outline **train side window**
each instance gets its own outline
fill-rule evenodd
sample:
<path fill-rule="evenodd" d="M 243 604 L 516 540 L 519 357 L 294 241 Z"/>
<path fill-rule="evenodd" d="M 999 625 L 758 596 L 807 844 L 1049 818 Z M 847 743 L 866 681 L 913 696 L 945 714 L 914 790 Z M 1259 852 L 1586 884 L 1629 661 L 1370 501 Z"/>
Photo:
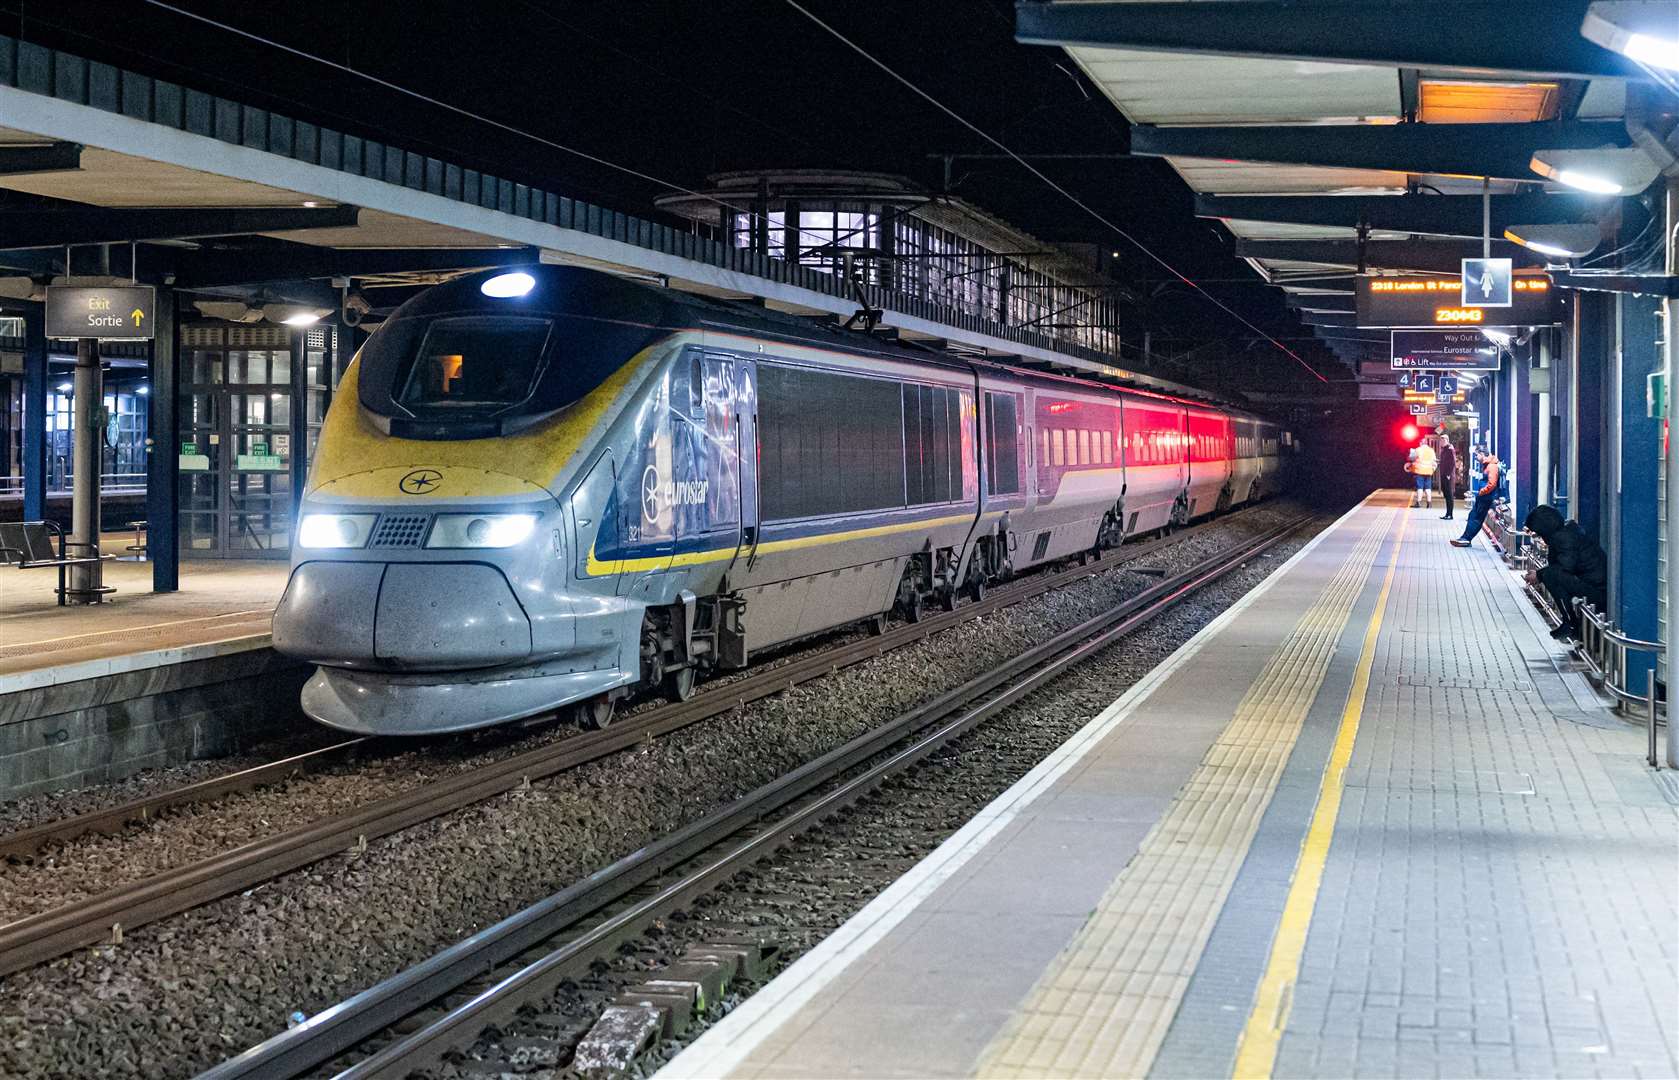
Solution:
<path fill-rule="evenodd" d="M 1020 490 L 1019 458 L 1019 437 L 1017 399 L 1011 394 L 987 393 L 985 397 L 987 486 L 987 493 L 991 495 L 1013 494 Z"/>
<path fill-rule="evenodd" d="M 760 362 L 758 368 L 759 482 L 762 519 L 772 521 L 903 506 L 905 461 L 903 399 L 896 382 Z"/>
<path fill-rule="evenodd" d="M 696 420 L 703 420 L 705 415 L 705 388 L 700 355 L 689 355 L 688 416 Z"/>
<path fill-rule="evenodd" d="M 1078 443 L 1078 464 L 1087 465 L 1091 463 L 1090 446 L 1090 433 L 1088 429 L 1079 429 L 1077 433 Z"/>
<path fill-rule="evenodd" d="M 1052 433 L 1051 448 L 1052 452 L 1051 461 L 1052 466 L 1063 466 L 1065 462 L 1065 432 L 1061 429 L 1054 429 Z"/>

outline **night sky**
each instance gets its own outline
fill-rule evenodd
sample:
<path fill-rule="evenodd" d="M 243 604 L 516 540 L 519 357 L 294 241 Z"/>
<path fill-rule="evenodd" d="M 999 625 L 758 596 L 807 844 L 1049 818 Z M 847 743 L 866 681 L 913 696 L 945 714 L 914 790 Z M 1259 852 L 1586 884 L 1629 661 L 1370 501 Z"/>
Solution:
<path fill-rule="evenodd" d="M 993 148 L 858 56 L 782 0 L 689 0 L 541 3 L 536 0 L 223 4 L 181 0 L 175 5 L 525 132 L 511 132 L 139 0 L 0 0 L 1 32 L 645 216 L 654 197 L 673 186 L 696 187 L 715 171 L 811 165 L 899 173 L 936 188 L 943 172 L 936 154 L 994 153 Z M 879 0 L 808 0 L 809 9 L 946 105 L 1021 154 L 1123 154 L 1125 121 L 1059 50 L 1014 43 L 1012 3 L 1003 0 L 884 2 Z M 1101 244 L 1120 253 L 1118 276 L 1151 302 L 1124 321 L 1128 346 L 1148 327 L 1171 352 L 1205 341 L 1222 341 L 1241 384 L 1286 387 L 1307 375 L 1290 359 L 1181 285 L 1165 285 L 1170 274 L 1012 161 L 957 161 L 953 192 L 1046 240 Z M 1194 218 L 1187 186 L 1160 160 L 1035 160 L 1041 170 L 1334 378 L 1347 374 L 1283 307 L 1282 297 L 1231 255 L 1231 238 L 1215 223 Z M 538 140 L 570 147 L 653 179 L 594 163 Z"/>

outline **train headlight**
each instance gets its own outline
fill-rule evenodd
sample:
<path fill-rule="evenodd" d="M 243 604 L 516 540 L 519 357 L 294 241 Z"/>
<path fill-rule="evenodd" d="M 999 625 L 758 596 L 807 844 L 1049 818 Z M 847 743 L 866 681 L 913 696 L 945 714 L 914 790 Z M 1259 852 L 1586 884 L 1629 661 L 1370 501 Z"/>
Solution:
<path fill-rule="evenodd" d="M 335 514 L 308 514 L 303 517 L 299 528 L 298 541 L 299 545 L 306 548 L 360 548 L 365 546 L 377 515 L 367 514 L 339 515 Z"/>
<path fill-rule="evenodd" d="M 517 545 L 529 537 L 534 530 L 537 519 L 536 514 L 440 514 L 436 518 L 426 544 L 427 548 L 505 548 Z"/>

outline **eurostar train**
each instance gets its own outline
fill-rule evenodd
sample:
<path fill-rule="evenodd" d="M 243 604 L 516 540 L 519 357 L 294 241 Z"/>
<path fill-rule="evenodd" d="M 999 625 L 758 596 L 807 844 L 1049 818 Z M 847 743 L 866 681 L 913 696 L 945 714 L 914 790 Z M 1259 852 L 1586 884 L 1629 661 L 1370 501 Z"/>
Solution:
<path fill-rule="evenodd" d="M 590 727 L 608 722 L 616 699 L 653 686 L 680 700 L 708 670 L 741 668 L 762 649 L 856 621 L 881 630 L 893 609 L 910 619 L 1026 568 L 1095 551 L 1255 499 L 1279 487 L 1289 433 L 1260 418 L 1176 399 L 907 347 L 729 302 L 713 301 L 573 267 L 467 275 L 421 293 L 400 307 L 362 346 L 326 416 L 305 494 L 288 585 L 274 617 L 274 647 L 319 666 L 301 696 L 305 712 L 333 728 L 389 735 L 451 732 L 568 711 Z"/>

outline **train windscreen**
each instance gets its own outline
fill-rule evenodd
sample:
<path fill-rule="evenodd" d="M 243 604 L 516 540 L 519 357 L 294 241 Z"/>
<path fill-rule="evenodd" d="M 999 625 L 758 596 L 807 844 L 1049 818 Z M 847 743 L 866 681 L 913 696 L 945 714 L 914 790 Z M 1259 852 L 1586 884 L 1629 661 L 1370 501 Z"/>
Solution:
<path fill-rule="evenodd" d="M 436 418 L 474 413 L 494 414 L 529 399 L 541 371 L 552 323 L 546 319 L 472 316 L 430 320 L 413 357 L 397 402 L 417 417 Z"/>

